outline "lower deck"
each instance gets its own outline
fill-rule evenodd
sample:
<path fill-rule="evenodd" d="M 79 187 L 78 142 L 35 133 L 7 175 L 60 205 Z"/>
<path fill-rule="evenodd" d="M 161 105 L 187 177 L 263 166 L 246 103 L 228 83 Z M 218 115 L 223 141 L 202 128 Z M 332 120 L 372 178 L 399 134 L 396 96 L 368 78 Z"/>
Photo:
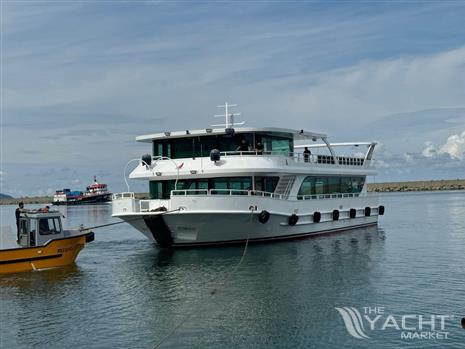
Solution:
<path fill-rule="evenodd" d="M 377 224 L 378 216 L 384 213 L 384 207 L 378 206 L 377 197 L 366 195 L 335 195 L 303 200 L 285 200 L 278 197 L 253 195 L 224 195 L 210 194 L 188 195 L 174 195 L 168 200 L 136 200 L 129 192 L 113 200 L 113 216 L 123 219 L 140 231 L 149 239 L 163 246 L 189 246 L 236 243 L 248 240 L 259 241 L 294 238 L 368 226 Z"/>

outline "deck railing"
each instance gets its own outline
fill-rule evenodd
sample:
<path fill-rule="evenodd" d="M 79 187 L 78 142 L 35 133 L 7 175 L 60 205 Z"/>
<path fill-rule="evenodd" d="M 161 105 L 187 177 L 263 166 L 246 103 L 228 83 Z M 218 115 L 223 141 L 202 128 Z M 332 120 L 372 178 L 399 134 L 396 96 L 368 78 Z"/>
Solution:
<path fill-rule="evenodd" d="M 349 198 L 359 197 L 361 193 L 341 193 L 321 194 L 303 195 L 291 196 L 285 197 L 284 195 L 275 193 L 261 191 L 251 190 L 223 189 L 189 189 L 185 190 L 171 190 L 171 196 L 232 196 L 237 195 L 250 196 L 254 196 L 267 197 L 275 199 L 284 200 L 313 200 L 326 199 Z"/>
<path fill-rule="evenodd" d="M 226 151 L 224 152 L 220 152 L 220 157 L 243 156 L 252 156 L 283 157 L 292 159 L 296 162 L 300 163 L 319 164 L 325 164 L 334 165 L 336 164 L 333 157 L 329 155 L 309 154 L 311 155 L 306 156 L 302 153 L 296 153 L 281 151 Z M 336 159 L 338 165 L 351 166 L 362 166 L 368 163 L 365 159 L 360 157 L 356 157 L 338 156 Z M 171 159 L 163 157 L 158 156 L 154 156 L 152 161 L 167 160 L 171 160 Z"/>
<path fill-rule="evenodd" d="M 130 199 L 134 199 L 135 195 L 134 192 L 123 192 L 121 193 L 116 193 L 112 195 L 112 199 L 114 200 L 125 199 L 129 198 Z"/>

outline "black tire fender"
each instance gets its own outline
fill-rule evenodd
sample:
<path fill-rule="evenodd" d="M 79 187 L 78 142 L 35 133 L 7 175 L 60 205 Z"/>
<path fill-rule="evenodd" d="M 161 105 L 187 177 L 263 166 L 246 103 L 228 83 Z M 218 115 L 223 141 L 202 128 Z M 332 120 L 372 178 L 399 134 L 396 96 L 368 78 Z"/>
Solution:
<path fill-rule="evenodd" d="M 288 223 L 290 226 L 295 226 L 298 221 L 299 217 L 295 214 L 291 214 L 293 215 L 289 216 Z"/>
<path fill-rule="evenodd" d="M 349 216 L 351 219 L 356 218 L 356 209 L 352 208 L 351 208 L 349 212 Z"/>
<path fill-rule="evenodd" d="M 270 217 L 270 213 L 268 211 L 264 210 L 262 210 L 259 214 L 258 218 L 259 222 L 263 224 L 267 223 Z"/>
<path fill-rule="evenodd" d="M 382 205 L 380 206 L 379 206 L 378 210 L 378 214 L 380 215 L 384 215 L 385 211 L 385 207 Z"/>
<path fill-rule="evenodd" d="M 371 207 L 365 207 L 365 216 L 367 216 L 367 217 L 371 215 Z"/>

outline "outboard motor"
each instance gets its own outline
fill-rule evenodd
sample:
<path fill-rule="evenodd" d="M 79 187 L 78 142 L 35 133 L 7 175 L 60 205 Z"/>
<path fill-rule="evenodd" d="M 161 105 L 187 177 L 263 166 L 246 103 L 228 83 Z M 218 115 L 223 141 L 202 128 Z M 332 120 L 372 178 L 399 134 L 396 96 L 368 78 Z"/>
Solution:
<path fill-rule="evenodd" d="M 141 159 L 142 161 L 149 166 L 151 165 L 152 161 L 152 156 L 150 154 L 146 154 L 141 157 Z"/>
<path fill-rule="evenodd" d="M 210 153 L 210 158 L 212 162 L 213 160 L 216 164 L 217 161 L 220 161 L 220 151 L 217 149 L 212 149 Z"/>

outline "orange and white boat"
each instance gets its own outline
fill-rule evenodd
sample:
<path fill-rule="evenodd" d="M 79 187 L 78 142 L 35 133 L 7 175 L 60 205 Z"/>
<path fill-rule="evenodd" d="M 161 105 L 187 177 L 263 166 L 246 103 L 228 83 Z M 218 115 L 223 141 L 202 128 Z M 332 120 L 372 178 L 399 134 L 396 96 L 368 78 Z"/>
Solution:
<path fill-rule="evenodd" d="M 19 222 L 20 236 L 16 246 L 11 244 L 6 248 L 0 250 L 0 274 L 5 274 L 37 270 L 61 267 L 74 263 L 77 256 L 85 244 L 94 240 L 94 233 L 89 231 L 75 230 L 64 230 L 62 226 L 61 215 L 60 211 L 36 210 L 30 210 L 21 212 Z"/>

